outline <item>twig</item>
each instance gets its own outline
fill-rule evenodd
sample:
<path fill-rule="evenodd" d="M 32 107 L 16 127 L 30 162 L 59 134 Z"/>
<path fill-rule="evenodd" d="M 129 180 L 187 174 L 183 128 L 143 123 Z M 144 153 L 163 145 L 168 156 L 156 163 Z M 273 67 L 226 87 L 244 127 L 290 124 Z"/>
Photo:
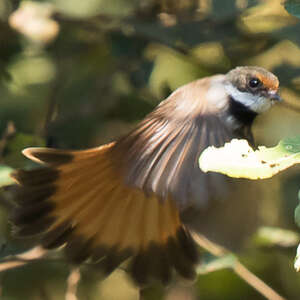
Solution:
<path fill-rule="evenodd" d="M 79 268 L 73 268 L 73 270 L 71 271 L 67 281 L 67 288 L 65 300 L 78 300 L 77 295 L 76 296 L 78 284 L 80 280 L 80 273 Z"/>
<path fill-rule="evenodd" d="M 0 263 L 0 272 L 2 272 L 9 269 L 15 268 L 21 266 L 38 259 L 44 256 L 47 251 L 40 247 L 36 247 L 26 252 L 19 255 L 16 255 L 13 259 L 5 261 L 6 262 Z"/>
<path fill-rule="evenodd" d="M 24 265 L 28 263 L 28 261 L 14 260 L 16 261 L 8 261 L 0 264 L 0 272 L 14 268 Z"/>
<path fill-rule="evenodd" d="M 0 260 L 0 273 L 2 272 L 10 269 L 19 267 L 30 263 L 44 261 L 42 262 L 61 263 L 68 264 L 69 262 L 66 258 L 50 257 L 45 255 L 48 253 L 48 250 L 43 249 L 43 248 L 38 246 L 23 253 L 16 255 L 10 255 L 5 257 Z M 90 262 L 85 262 L 80 265 L 89 267 L 93 265 L 94 267 L 94 264 Z"/>
<path fill-rule="evenodd" d="M 251 286 L 262 295 L 267 299 L 272 300 L 287 300 L 281 296 L 254 274 L 238 261 L 237 260 L 233 267 L 234 272 L 238 275 Z M 192 231 L 192 235 L 197 244 L 204 249 L 215 256 L 220 257 L 224 256 L 230 252 L 221 246 L 209 240 L 202 235 Z"/>
<path fill-rule="evenodd" d="M 237 260 L 233 267 L 234 272 L 267 299 L 272 300 L 287 300 L 281 296 Z M 26 252 L 12 257 L 11 257 L 0 263 L 0 272 L 14 268 L 22 266 L 31 262 L 39 260 L 43 258 L 48 251 L 40 247 L 36 247 Z M 202 235 L 192 231 L 192 235 L 194 239 L 199 246 L 215 256 L 220 257 L 225 255 L 232 254 L 227 250 L 221 246 L 209 240 Z M 80 274 L 78 269 L 74 269 L 70 274 L 68 281 L 68 286 L 66 296 L 66 300 L 77 300 L 76 294 L 77 290 L 77 286 L 80 279 Z M 145 294 L 148 290 L 141 288 L 139 292 L 139 299 L 141 300 L 145 299 Z M 56 259 L 55 260 L 51 259 L 51 261 L 60 261 Z"/>

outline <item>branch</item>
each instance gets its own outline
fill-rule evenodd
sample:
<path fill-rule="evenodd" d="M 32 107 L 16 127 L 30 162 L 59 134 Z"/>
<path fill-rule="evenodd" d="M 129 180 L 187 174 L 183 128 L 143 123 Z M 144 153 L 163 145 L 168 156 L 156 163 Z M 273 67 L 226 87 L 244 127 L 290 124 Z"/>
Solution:
<path fill-rule="evenodd" d="M 256 290 L 267 299 L 272 300 L 287 300 L 281 296 L 254 274 L 238 261 L 236 261 L 233 267 L 233 271 L 241 278 Z M 40 247 L 36 247 L 26 252 L 15 256 L 6 258 L 4 261 L 0 262 L 0 272 L 10 269 L 22 266 L 28 263 L 42 259 L 48 251 Z M 194 239 L 199 246 L 207 251 L 217 257 L 222 257 L 226 255 L 230 254 L 234 255 L 226 249 L 219 245 L 211 241 L 202 235 L 195 232 L 191 230 L 191 233 Z M 77 300 L 76 294 L 77 290 L 77 286 L 80 279 L 80 274 L 78 268 L 75 268 L 70 274 L 68 280 L 68 286 L 66 296 L 66 300 Z M 147 289 L 140 289 L 140 293 L 139 300 L 145 299 L 145 294 L 147 294 Z M 59 261 L 56 259 L 51 259 L 51 261 Z"/>
<path fill-rule="evenodd" d="M 281 296 L 254 274 L 238 261 L 237 260 L 233 267 L 233 271 L 257 291 L 267 299 L 272 300 L 287 300 Z M 193 231 L 190 231 L 194 239 L 199 246 L 215 256 L 220 257 L 230 253 L 230 252 L 221 246 L 209 240 L 204 236 Z"/>
<path fill-rule="evenodd" d="M 0 272 L 2 272 L 6 270 L 18 267 L 41 258 L 45 255 L 47 251 L 40 247 L 36 247 L 24 253 L 11 257 L 0 263 Z"/>
<path fill-rule="evenodd" d="M 66 293 L 65 300 L 78 300 L 77 295 L 76 297 L 78 283 L 79 283 L 81 275 L 80 274 L 79 268 L 74 268 L 70 273 L 70 274 L 67 281 L 67 289 Z"/>

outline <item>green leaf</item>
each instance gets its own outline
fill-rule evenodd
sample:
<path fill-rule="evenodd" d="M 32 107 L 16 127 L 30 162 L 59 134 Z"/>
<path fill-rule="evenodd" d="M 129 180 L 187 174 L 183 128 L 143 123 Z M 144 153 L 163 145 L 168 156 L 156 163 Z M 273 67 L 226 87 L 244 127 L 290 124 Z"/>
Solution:
<path fill-rule="evenodd" d="M 296 256 L 294 264 L 294 267 L 298 273 L 300 270 L 300 243 L 297 248 Z"/>
<path fill-rule="evenodd" d="M 158 45 L 152 45 L 148 47 L 146 52 L 146 56 L 149 60 L 153 60 L 154 64 L 152 72 L 149 81 L 149 85 L 152 92 L 154 94 L 158 97 L 164 97 L 165 95 L 166 89 L 174 90 L 182 85 L 201 77 L 209 75 L 206 71 L 199 68 L 199 66 L 196 66 L 193 60 L 189 57 L 167 47 Z M 172 72 L 168 72 L 171 68 Z"/>
<path fill-rule="evenodd" d="M 300 1 L 298 0 L 287 0 L 284 4 L 284 6 L 288 13 L 289 13 L 294 16 L 298 18 L 300 18 Z"/>
<path fill-rule="evenodd" d="M 237 261 L 237 257 L 236 256 L 232 254 L 227 254 L 229 255 L 225 255 L 219 258 L 216 258 L 210 259 L 203 263 L 199 264 L 199 266 L 197 268 L 197 274 L 205 274 L 223 269 L 228 268 L 233 268 L 235 265 Z"/>
<path fill-rule="evenodd" d="M 86 1 L 78 0 L 56 0 L 55 2 L 56 8 L 58 11 L 71 17 L 86 18 L 95 16 L 99 14 L 102 16 L 106 15 L 111 16 L 127 16 L 132 14 L 138 6 L 139 2 L 138 1 L 116 0 L 112 1 L 98 0 L 84 0 Z"/>
<path fill-rule="evenodd" d="M 264 227 L 259 228 L 255 236 L 255 241 L 258 245 L 265 246 L 274 246 L 289 247 L 294 246 L 298 244 L 300 240 L 300 235 L 297 233 L 293 231 L 275 227 L 271 227 L 264 226 Z"/>
<path fill-rule="evenodd" d="M 260 179 L 270 178 L 281 171 L 286 169 L 300 162 L 300 136 L 297 137 L 285 139 L 280 142 L 276 147 L 268 148 L 261 146 L 255 151 L 251 148 L 246 140 L 241 140 L 233 139 L 230 143 L 226 143 L 224 147 L 219 148 L 209 147 L 203 151 L 199 159 L 199 164 L 202 171 L 206 172 L 211 171 L 220 173 L 237 178 Z"/>
<path fill-rule="evenodd" d="M 4 165 L 0 165 L 0 187 L 12 184 L 14 182 L 10 176 L 10 175 L 14 169 L 8 166 Z"/>

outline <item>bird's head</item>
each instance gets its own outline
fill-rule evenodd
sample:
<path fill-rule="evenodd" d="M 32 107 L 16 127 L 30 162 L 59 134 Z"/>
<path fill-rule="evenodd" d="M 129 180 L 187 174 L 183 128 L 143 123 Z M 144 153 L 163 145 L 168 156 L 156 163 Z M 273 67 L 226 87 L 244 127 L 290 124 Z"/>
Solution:
<path fill-rule="evenodd" d="M 275 75 L 268 71 L 260 67 L 252 67 L 246 66 L 244 67 L 238 67 L 228 72 L 225 78 L 225 88 L 229 95 L 236 101 L 240 103 L 246 107 L 250 110 L 258 114 L 267 111 L 275 102 L 282 101 L 278 93 L 279 84 L 279 80 Z"/>

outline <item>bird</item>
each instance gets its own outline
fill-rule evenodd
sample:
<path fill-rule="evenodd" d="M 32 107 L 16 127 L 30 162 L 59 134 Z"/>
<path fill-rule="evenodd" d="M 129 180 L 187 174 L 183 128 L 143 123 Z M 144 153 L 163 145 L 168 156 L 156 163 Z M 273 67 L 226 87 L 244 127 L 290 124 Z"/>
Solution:
<path fill-rule="evenodd" d="M 209 146 L 222 146 L 234 138 L 245 139 L 253 146 L 254 142 L 251 126 L 256 116 L 269 110 L 273 104 L 282 101 L 279 92 L 279 80 L 274 74 L 260 67 L 254 66 L 239 66 L 226 73 L 198 79 L 175 90 L 127 134 L 108 144 L 85 150 L 67 150 L 48 148 L 29 148 L 22 150 L 25 156 L 41 166 L 30 170 L 19 169 L 12 176 L 18 185 L 15 199 L 16 204 L 11 217 L 17 235 L 23 237 L 33 237 L 46 249 L 64 248 L 65 255 L 75 264 L 89 261 L 99 267 L 103 274 L 108 275 L 126 261 L 128 274 L 138 286 L 144 286 L 154 281 L 158 281 L 167 284 L 176 274 L 185 279 L 192 280 L 196 275 L 195 269 L 199 261 L 199 251 L 188 228 L 181 217 L 187 209 L 200 209 L 209 203 L 210 194 L 219 187 L 211 177 L 201 171 L 198 165 L 199 155 Z"/>

